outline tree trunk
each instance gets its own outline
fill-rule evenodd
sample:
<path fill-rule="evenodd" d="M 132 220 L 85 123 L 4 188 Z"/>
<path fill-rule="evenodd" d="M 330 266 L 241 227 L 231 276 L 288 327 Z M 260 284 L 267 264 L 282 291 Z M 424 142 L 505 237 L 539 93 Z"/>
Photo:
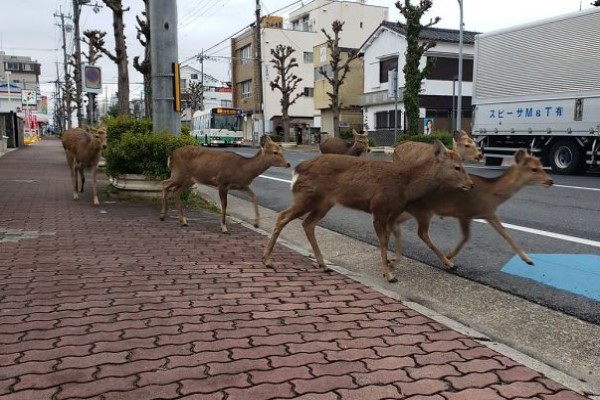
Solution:
<path fill-rule="evenodd" d="M 283 124 L 283 141 L 285 142 L 289 142 L 290 134 L 289 136 L 290 123 L 289 116 L 287 112 L 287 110 L 283 110 L 282 116 Z"/>
<path fill-rule="evenodd" d="M 117 12 L 113 12 L 113 22 L 115 41 L 115 50 L 118 63 L 118 104 L 119 114 L 124 115 L 129 115 L 129 84 L 128 69 L 127 50 L 124 32 L 123 11 L 122 9 Z"/>

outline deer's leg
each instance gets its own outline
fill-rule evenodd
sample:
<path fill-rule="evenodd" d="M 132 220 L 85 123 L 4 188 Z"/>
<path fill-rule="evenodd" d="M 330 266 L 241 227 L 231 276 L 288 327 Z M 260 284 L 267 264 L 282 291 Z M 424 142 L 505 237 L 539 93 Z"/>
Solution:
<path fill-rule="evenodd" d="M 534 263 L 514 240 L 506 231 L 498 219 L 496 215 L 494 215 L 487 218 L 486 219 L 495 230 L 505 239 L 518 254 L 523 261 L 532 266 Z"/>
<path fill-rule="evenodd" d="M 428 231 L 429 231 L 430 219 L 429 217 L 420 216 L 417 217 L 418 227 L 418 235 L 421 239 L 436 255 L 443 263 L 447 269 L 453 269 L 454 265 L 433 243 L 430 238 Z"/>
<path fill-rule="evenodd" d="M 454 249 L 445 256 L 449 259 L 451 259 L 455 257 L 470 237 L 470 227 L 471 219 L 459 219 L 460 226 L 461 230 L 461 239 Z"/>
<path fill-rule="evenodd" d="M 172 182 L 171 179 L 166 179 L 161 182 L 162 189 L 161 196 L 161 203 L 160 220 L 163 221 L 167 212 L 167 204 L 168 190 L 172 186 L 170 186 Z"/>
<path fill-rule="evenodd" d="M 315 232 L 315 228 L 318 223 L 328 212 L 333 206 L 333 204 L 322 204 L 316 209 L 310 212 L 308 216 L 304 220 L 302 223 L 306 236 L 310 244 L 318 264 L 325 272 L 329 270 L 324 260 L 316 239 Z"/>
<path fill-rule="evenodd" d="M 219 186 L 218 189 L 220 199 L 221 203 L 221 209 L 222 213 L 221 226 L 222 233 L 228 233 L 228 231 L 226 225 L 226 218 L 227 200 L 228 188 L 224 186 Z"/>
<path fill-rule="evenodd" d="M 403 212 L 396 220 L 396 222 L 392 225 L 391 230 L 394 236 L 395 240 L 395 251 L 394 258 L 395 256 L 394 262 L 396 263 L 391 263 L 391 267 L 395 267 L 397 263 L 401 260 L 403 256 L 402 251 L 402 245 L 401 241 L 402 235 L 401 228 L 401 224 L 406 221 L 412 218 L 412 215 L 407 212 Z"/>
<path fill-rule="evenodd" d="M 390 230 L 391 229 L 387 221 L 379 217 L 373 216 L 373 224 L 374 228 L 379 240 L 382 264 L 382 270 L 384 278 L 389 282 L 397 282 L 397 278 L 390 272 L 388 262 L 387 254 L 389 238 Z M 395 219 L 394 219 L 392 223 L 395 223 Z"/>
<path fill-rule="evenodd" d="M 81 179 L 81 183 L 80 192 L 83 193 L 84 189 L 85 178 L 84 173 L 84 169 L 83 165 L 79 165 L 77 169 L 79 173 Z"/>
<path fill-rule="evenodd" d="M 69 154 L 67 154 L 67 159 L 71 175 L 73 199 L 76 200 L 79 198 L 77 186 L 77 169 L 75 160 L 73 156 Z"/>
<path fill-rule="evenodd" d="M 92 173 L 92 183 L 93 201 L 94 205 L 99 206 L 99 200 L 97 194 L 97 183 L 96 179 L 97 175 L 97 165 L 93 165 L 91 173 Z M 82 170 L 82 178 L 83 176 L 83 168 Z M 83 187 L 83 180 L 82 182 L 82 189 Z"/>
<path fill-rule="evenodd" d="M 174 198 L 175 202 L 178 212 L 178 219 L 181 225 L 184 226 L 188 226 L 188 224 L 183 212 L 183 202 L 181 197 L 183 192 L 185 188 L 184 186 L 177 186 L 173 193 Z"/>
<path fill-rule="evenodd" d="M 259 226 L 259 210 L 257 202 L 257 198 L 254 192 L 248 187 L 239 190 L 244 193 L 249 197 L 253 204 L 255 213 L 255 220 L 254 227 L 258 228 Z"/>
<path fill-rule="evenodd" d="M 300 201 L 295 201 L 290 207 L 279 214 L 269 241 L 264 251 L 262 259 L 263 259 L 263 266 L 272 267 L 271 256 L 274 246 L 281 232 L 286 225 L 293 220 L 305 214 L 310 211 L 310 207 L 306 205 L 302 205 Z"/>

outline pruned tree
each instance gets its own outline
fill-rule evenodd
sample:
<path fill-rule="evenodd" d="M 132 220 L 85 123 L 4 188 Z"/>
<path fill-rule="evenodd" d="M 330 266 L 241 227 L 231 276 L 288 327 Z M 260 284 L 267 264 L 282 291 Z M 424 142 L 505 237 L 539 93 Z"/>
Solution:
<path fill-rule="evenodd" d="M 69 82 L 69 87 L 70 92 L 68 96 L 69 101 L 66 109 L 68 117 L 68 121 L 70 124 L 70 116 L 73 111 L 77 111 L 78 126 L 82 126 L 83 120 L 81 111 L 83 108 L 83 101 L 80 83 L 81 82 L 81 71 L 78 65 L 76 54 L 72 54 L 68 60 L 68 64 L 74 73 L 67 76 L 70 82 L 67 81 L 67 77 L 65 77 L 65 88 Z M 74 103 L 74 108 L 71 104 Z"/>
<path fill-rule="evenodd" d="M 291 56 L 296 51 L 290 46 L 286 46 L 278 44 L 275 49 L 271 49 L 271 55 L 274 57 L 270 61 L 274 66 L 277 73 L 276 77 L 270 83 L 271 90 L 278 89 L 281 93 L 281 98 L 280 102 L 282 111 L 283 131 L 283 140 L 287 142 L 289 139 L 289 109 L 303 94 L 302 92 L 294 94 L 298 86 L 302 79 L 293 73 L 292 69 L 298 67 L 297 59 Z"/>
<path fill-rule="evenodd" d="M 340 88 L 343 84 L 350 69 L 350 63 L 355 59 L 359 57 L 359 52 L 355 49 L 345 51 L 339 46 L 340 34 L 345 23 L 335 19 L 332 24 L 333 37 L 324 29 L 320 29 L 327 38 L 326 45 L 330 53 L 329 72 L 323 65 L 319 69 L 319 73 L 324 76 L 331 86 L 331 92 L 326 92 L 330 100 L 330 105 L 333 117 L 333 121 L 334 137 L 340 137 L 339 126 L 339 117 L 342 106 L 340 95 Z M 347 54 L 344 60 L 343 53 Z"/>
<path fill-rule="evenodd" d="M 149 0 L 143 0 L 145 7 L 145 11 L 142 12 L 142 19 L 140 16 L 136 16 L 137 26 L 137 32 L 136 37 L 144 48 L 144 60 L 140 63 L 140 56 L 135 56 L 133 60 L 133 65 L 135 69 L 143 75 L 144 95 L 144 105 L 146 112 L 146 118 L 152 118 L 152 102 L 151 79 L 151 49 L 150 40 L 151 38 L 149 16 Z"/>
<path fill-rule="evenodd" d="M 600 7 L 600 0 L 595 0 L 594 2 L 590 3 L 591 5 L 596 7 Z"/>
<path fill-rule="evenodd" d="M 421 91 L 422 81 L 426 79 L 435 62 L 433 58 L 427 58 L 426 64 L 422 70 L 420 68 L 420 60 L 428 50 L 436 46 L 436 42 L 431 40 L 420 40 L 420 34 L 423 28 L 427 28 L 436 24 L 440 21 L 440 17 L 436 17 L 425 25 L 421 25 L 421 19 L 426 12 L 432 7 L 432 0 L 419 0 L 419 5 L 413 5 L 410 0 L 404 0 L 403 4 L 398 0 L 395 5 L 406 20 L 404 27 L 407 46 L 405 53 L 405 64 L 403 70 L 405 83 L 403 93 L 403 101 L 406 112 L 408 129 L 409 134 L 417 134 L 419 127 L 419 95 Z"/>
<path fill-rule="evenodd" d="M 204 109 L 203 104 L 203 97 L 204 93 L 203 90 L 203 86 L 201 82 L 197 82 L 191 81 L 188 85 L 187 91 L 189 102 L 189 106 L 193 115 L 195 111 Z"/>
<path fill-rule="evenodd" d="M 122 0 L 103 0 L 104 4 L 113 12 L 113 27 L 115 42 L 115 53 L 113 54 L 103 46 L 98 49 L 117 64 L 118 80 L 118 111 L 120 115 L 125 115 L 129 114 L 129 84 L 128 65 L 126 39 L 124 32 L 124 12 L 128 11 L 130 7 L 126 8 L 122 8 Z"/>
<path fill-rule="evenodd" d="M 72 77 L 70 74 L 66 74 L 64 84 L 62 88 L 63 96 L 63 102 L 65 110 L 64 109 L 66 119 L 65 128 L 70 129 L 72 128 L 72 124 L 71 117 L 74 111 L 73 102 L 76 96 L 76 90 L 74 82 Z"/>

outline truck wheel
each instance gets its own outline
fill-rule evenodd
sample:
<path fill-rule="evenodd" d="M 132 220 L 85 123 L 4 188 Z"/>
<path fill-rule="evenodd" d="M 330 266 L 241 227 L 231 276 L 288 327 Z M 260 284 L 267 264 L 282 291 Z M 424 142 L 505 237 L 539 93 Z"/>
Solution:
<path fill-rule="evenodd" d="M 502 164 L 502 160 L 504 160 L 500 157 L 495 157 L 485 156 L 485 165 L 488 166 L 499 166 Z"/>
<path fill-rule="evenodd" d="M 584 150 L 573 141 L 567 140 L 560 140 L 553 145 L 549 154 L 549 163 L 553 171 L 558 174 L 569 175 L 579 172 L 582 168 L 582 164 L 586 163 L 583 151 Z"/>

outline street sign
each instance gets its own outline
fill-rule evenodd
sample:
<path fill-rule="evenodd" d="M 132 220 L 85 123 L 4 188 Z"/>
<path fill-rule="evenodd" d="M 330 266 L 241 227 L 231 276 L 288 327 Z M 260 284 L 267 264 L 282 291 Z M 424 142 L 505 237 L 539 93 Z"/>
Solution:
<path fill-rule="evenodd" d="M 38 91 L 34 90 L 23 89 L 22 91 L 21 89 L 21 101 L 22 105 L 37 105 L 37 92 Z"/>
<path fill-rule="evenodd" d="M 82 82 L 82 91 L 89 93 L 101 93 L 102 89 L 101 68 L 97 66 L 91 65 L 83 65 Z"/>
<path fill-rule="evenodd" d="M 396 98 L 398 93 L 398 75 L 396 70 L 392 70 L 388 71 L 388 97 L 391 98 Z"/>

